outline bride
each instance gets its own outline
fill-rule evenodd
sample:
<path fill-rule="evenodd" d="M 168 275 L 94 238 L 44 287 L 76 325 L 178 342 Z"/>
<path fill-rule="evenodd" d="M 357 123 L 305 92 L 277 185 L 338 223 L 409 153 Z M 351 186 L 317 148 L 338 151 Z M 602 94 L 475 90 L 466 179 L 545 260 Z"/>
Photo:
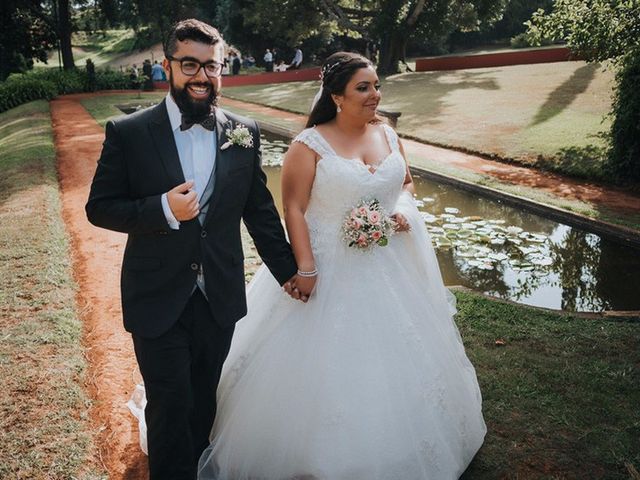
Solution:
<path fill-rule="evenodd" d="M 322 89 L 304 130 L 294 140 L 283 162 L 282 189 L 287 229 L 301 273 L 295 283 L 286 287 L 306 304 L 285 296 L 266 268 L 260 269 L 248 288 L 249 315 L 238 324 L 218 391 L 218 411 L 211 436 L 211 443 L 200 459 L 199 478 L 209 480 L 373 480 L 456 479 L 463 473 L 482 443 L 486 430 L 481 411 L 481 397 L 474 369 L 468 360 L 452 316 L 455 309 L 451 294 L 445 289 L 423 221 L 413 202 L 413 183 L 396 132 L 378 120 L 375 112 L 380 100 L 379 81 L 371 62 L 356 54 L 341 52 L 331 55 L 322 66 Z M 367 217 L 357 216 L 361 208 L 376 212 L 368 221 L 381 227 L 378 236 L 366 236 Z M 360 229 L 364 237 L 348 236 Z M 396 234 L 382 228 L 393 224 Z"/>

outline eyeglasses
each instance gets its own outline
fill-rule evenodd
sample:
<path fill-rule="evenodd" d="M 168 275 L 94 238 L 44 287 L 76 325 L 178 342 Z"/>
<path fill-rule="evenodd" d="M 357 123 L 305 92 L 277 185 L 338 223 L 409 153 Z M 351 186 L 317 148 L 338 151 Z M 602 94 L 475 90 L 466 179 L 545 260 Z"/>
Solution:
<path fill-rule="evenodd" d="M 222 72 L 223 64 L 219 62 L 213 61 L 203 63 L 189 57 L 177 58 L 171 56 L 167 56 L 167 59 L 171 61 L 176 61 L 180 62 L 180 67 L 183 74 L 189 76 L 195 76 L 199 72 L 201 68 L 204 69 L 206 76 L 210 78 L 219 77 Z"/>

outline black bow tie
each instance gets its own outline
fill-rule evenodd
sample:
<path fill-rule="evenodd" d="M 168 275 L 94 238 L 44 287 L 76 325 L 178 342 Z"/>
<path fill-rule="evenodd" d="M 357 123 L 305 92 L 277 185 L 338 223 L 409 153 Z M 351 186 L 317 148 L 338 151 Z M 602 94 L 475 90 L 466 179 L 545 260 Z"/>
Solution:
<path fill-rule="evenodd" d="M 206 117 L 199 119 L 195 120 L 186 116 L 182 115 L 180 129 L 182 131 L 188 130 L 190 128 L 195 124 L 200 124 L 204 128 L 210 131 L 214 131 L 216 123 L 215 114 L 211 114 Z"/>

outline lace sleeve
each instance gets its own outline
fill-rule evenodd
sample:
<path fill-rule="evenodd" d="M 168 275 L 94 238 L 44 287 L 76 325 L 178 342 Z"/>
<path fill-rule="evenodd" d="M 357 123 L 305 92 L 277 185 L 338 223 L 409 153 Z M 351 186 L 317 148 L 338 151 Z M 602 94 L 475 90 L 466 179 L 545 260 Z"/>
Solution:
<path fill-rule="evenodd" d="M 301 132 L 294 138 L 292 142 L 299 142 L 304 144 L 311 149 L 317 153 L 321 158 L 328 156 L 330 152 L 326 148 L 318 134 L 314 128 L 307 128 Z"/>

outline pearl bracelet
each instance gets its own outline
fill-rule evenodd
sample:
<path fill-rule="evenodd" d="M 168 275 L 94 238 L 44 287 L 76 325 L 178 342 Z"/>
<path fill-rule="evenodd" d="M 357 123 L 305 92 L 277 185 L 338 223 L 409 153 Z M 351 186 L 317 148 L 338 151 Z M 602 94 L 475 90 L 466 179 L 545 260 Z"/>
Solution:
<path fill-rule="evenodd" d="M 313 269 L 312 271 L 305 271 L 297 270 L 297 272 L 298 276 L 303 277 L 313 277 L 317 276 L 318 272 L 317 269 Z"/>

